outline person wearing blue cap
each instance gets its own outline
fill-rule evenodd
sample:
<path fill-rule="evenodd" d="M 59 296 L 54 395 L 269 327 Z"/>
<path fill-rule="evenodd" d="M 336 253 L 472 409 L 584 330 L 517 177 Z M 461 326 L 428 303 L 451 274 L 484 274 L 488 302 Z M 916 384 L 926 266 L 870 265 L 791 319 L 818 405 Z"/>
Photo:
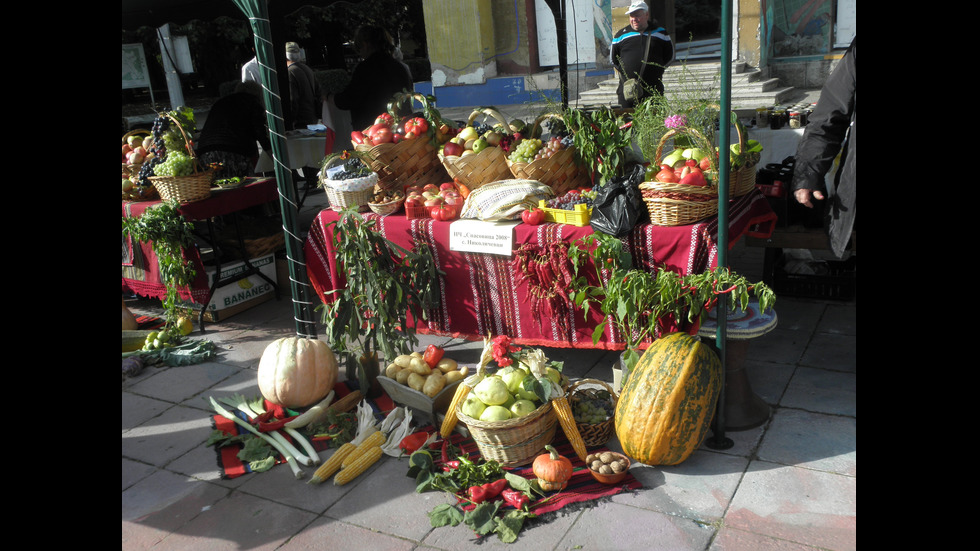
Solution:
<path fill-rule="evenodd" d="M 626 108 L 634 108 L 651 89 L 663 95 L 664 89 L 662 79 L 665 69 L 673 59 L 674 51 L 668 31 L 655 19 L 651 19 L 648 6 L 644 1 L 636 0 L 626 9 L 630 19 L 630 24 L 617 31 L 613 38 L 610 50 L 610 61 L 616 70 L 619 78 L 617 94 L 620 105 Z"/>

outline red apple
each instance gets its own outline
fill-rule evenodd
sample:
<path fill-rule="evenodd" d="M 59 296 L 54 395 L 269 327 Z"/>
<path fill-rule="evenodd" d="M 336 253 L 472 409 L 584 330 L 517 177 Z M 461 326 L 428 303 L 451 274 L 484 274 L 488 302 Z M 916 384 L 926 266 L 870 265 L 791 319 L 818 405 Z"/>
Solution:
<path fill-rule="evenodd" d="M 703 171 L 707 171 L 711 169 L 711 161 L 710 157 L 705 156 L 700 162 L 698 166 Z"/>
<path fill-rule="evenodd" d="M 410 206 L 419 207 L 424 206 L 425 199 L 419 194 L 411 194 L 406 197 L 405 204 L 406 206 Z"/>
<path fill-rule="evenodd" d="M 700 170 L 696 171 L 692 171 L 684 176 L 680 181 L 680 184 L 697 186 L 702 187 L 707 186 L 707 183 L 702 172 Z"/>
<path fill-rule="evenodd" d="M 442 190 L 455 190 L 457 189 L 455 184 L 451 182 L 444 182 L 446 183 L 441 183 L 439 187 L 441 191 Z"/>
<path fill-rule="evenodd" d="M 427 207 L 430 207 L 443 205 L 445 203 L 444 199 L 440 196 L 436 195 L 426 200 L 423 204 Z"/>
<path fill-rule="evenodd" d="M 459 156 L 463 153 L 464 149 L 463 145 L 453 142 L 447 142 L 444 147 L 443 152 L 444 156 Z"/>
<path fill-rule="evenodd" d="M 413 184 L 406 187 L 405 190 L 406 195 L 409 195 L 413 193 L 421 193 L 422 189 L 420 186 L 416 185 Z"/>
<path fill-rule="evenodd" d="M 422 190 L 425 191 L 430 191 L 436 193 L 440 192 L 439 191 L 439 187 L 434 184 L 429 183 L 423 186 Z"/>

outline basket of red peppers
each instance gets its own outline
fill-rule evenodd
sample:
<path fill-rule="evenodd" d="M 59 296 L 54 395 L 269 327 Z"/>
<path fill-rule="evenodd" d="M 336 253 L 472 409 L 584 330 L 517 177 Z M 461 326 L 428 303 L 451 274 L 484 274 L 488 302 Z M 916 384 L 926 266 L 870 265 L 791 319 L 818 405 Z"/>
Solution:
<path fill-rule="evenodd" d="M 400 93 L 395 95 L 388 105 L 388 111 L 378 115 L 371 127 L 351 132 L 351 140 L 354 148 L 378 176 L 380 188 L 402 190 L 409 184 L 439 183 L 450 180 L 436 153 L 436 145 L 449 139 L 452 132 L 450 125 L 444 121 L 432 104 L 434 97 L 417 94 Z M 413 101 L 417 101 L 423 106 L 420 112 L 412 112 Z"/>

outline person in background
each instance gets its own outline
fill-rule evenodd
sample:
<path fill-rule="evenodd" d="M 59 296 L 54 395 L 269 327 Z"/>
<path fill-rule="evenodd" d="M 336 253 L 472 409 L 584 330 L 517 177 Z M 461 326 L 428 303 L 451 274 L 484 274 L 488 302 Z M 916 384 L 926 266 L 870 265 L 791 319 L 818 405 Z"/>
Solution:
<path fill-rule="evenodd" d="M 814 208 L 813 198 L 821 202 L 826 196 L 828 203 L 824 207 L 824 226 L 827 230 L 831 251 L 840 258 L 846 249 L 855 225 L 856 218 L 856 36 L 821 91 L 816 107 L 810 115 L 802 138 L 797 147 L 792 184 L 793 193 L 797 202 L 809 208 Z M 833 178 L 832 186 L 828 186 L 826 175 L 831 170 L 839 154 L 839 167 Z"/>
<path fill-rule="evenodd" d="M 660 94 L 664 94 L 663 73 L 673 58 L 674 51 L 670 36 L 655 18 L 651 20 L 647 4 L 642 1 L 633 1 L 627 9 L 631 23 L 615 33 L 610 50 L 610 60 L 617 72 L 619 79 L 617 94 L 620 105 L 626 108 L 634 108 L 638 100 L 630 101 L 624 96 L 623 85 L 625 81 L 634 78 L 641 78 L 645 90 L 652 88 Z"/>
<path fill-rule="evenodd" d="M 379 114 L 387 111 L 387 104 L 397 92 L 413 90 L 412 78 L 407 66 L 395 59 L 392 55 L 394 47 L 389 34 L 382 28 L 370 25 L 359 28 L 355 35 L 355 47 L 362 59 L 355 68 L 351 76 L 351 80 L 345 90 L 334 95 L 333 100 L 338 108 L 350 111 L 352 127 L 358 131 L 371 125 Z"/>
<path fill-rule="evenodd" d="M 322 111 L 322 103 L 324 98 L 319 83 L 316 79 L 313 70 L 303 62 L 300 46 L 295 42 L 287 42 L 286 47 L 287 65 L 289 85 L 291 124 L 287 124 L 287 129 L 304 129 L 309 125 L 313 125 L 319 122 Z"/>
<path fill-rule="evenodd" d="M 219 162 L 223 166 L 215 175 L 216 179 L 252 176 L 259 155 L 257 142 L 267 151 L 272 150 L 266 126 L 265 110 L 261 97 L 261 87 L 257 82 L 248 81 L 237 85 L 234 92 L 219 99 L 211 106 L 195 148 L 199 161 L 206 166 Z"/>

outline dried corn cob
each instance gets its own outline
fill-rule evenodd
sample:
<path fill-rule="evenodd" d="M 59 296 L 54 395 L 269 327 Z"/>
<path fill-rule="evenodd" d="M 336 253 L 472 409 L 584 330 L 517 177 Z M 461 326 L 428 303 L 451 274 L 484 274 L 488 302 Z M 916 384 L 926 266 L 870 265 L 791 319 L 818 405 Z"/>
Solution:
<path fill-rule="evenodd" d="M 552 399 L 552 405 L 565 434 L 579 458 L 585 462 L 587 455 L 587 450 L 583 439 L 578 429 L 566 396 L 564 394 Z"/>
<path fill-rule="evenodd" d="M 328 406 L 337 413 L 342 413 L 347 412 L 354 408 L 359 403 L 363 397 L 361 390 L 353 390 L 343 397 Z"/>
<path fill-rule="evenodd" d="M 352 464 L 362 455 L 368 450 L 375 446 L 380 446 L 384 444 L 386 440 L 384 433 L 379 430 L 374 432 L 364 440 L 350 453 L 342 460 L 342 468 L 345 468 Z"/>
<path fill-rule="evenodd" d="M 343 445 L 334 452 L 332 456 L 317 469 L 307 484 L 319 484 L 329 479 L 335 473 L 341 469 L 343 460 L 358 447 L 348 442 Z"/>
<path fill-rule="evenodd" d="M 357 458 L 353 463 L 344 466 L 334 478 L 334 484 L 340 486 L 349 482 L 365 471 L 369 467 L 379 460 L 383 453 L 380 445 L 376 444 L 368 448 L 361 454 Z"/>

